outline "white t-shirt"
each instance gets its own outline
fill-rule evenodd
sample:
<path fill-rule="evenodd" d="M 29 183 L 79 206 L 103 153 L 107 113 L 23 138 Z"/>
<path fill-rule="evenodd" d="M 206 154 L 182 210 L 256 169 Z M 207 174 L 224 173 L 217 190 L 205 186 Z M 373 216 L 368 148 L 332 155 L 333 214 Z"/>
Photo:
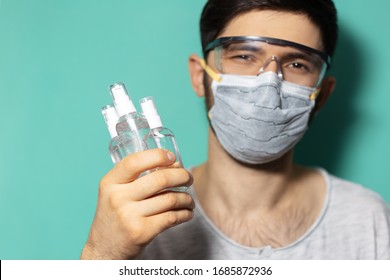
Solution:
<path fill-rule="evenodd" d="M 194 192 L 190 189 L 190 193 L 196 202 L 195 216 L 191 221 L 169 229 L 161 234 L 151 242 L 138 259 L 237 259 L 253 260 L 260 259 L 280 260 L 292 259 L 390 259 L 390 208 L 382 198 L 374 192 L 359 185 L 329 175 L 326 171 L 320 170 L 326 180 L 327 190 L 326 200 L 319 216 L 310 229 L 296 241 L 284 247 L 276 248 L 269 246 L 258 248 L 244 246 L 232 240 L 223 234 L 206 216 Z"/>

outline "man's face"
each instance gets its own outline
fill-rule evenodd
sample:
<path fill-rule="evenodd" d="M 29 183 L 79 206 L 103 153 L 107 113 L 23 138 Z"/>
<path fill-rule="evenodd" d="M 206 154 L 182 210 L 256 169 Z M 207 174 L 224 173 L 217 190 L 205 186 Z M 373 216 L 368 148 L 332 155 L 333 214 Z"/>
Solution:
<path fill-rule="evenodd" d="M 282 12 L 266 10 L 261 11 L 252 11 L 238 16 L 232 20 L 218 37 L 239 36 L 258 36 L 278 38 L 298 43 L 319 50 L 323 50 L 320 29 L 315 25 L 304 15 Z M 204 85 L 207 109 L 209 110 L 213 104 L 213 100 L 211 92 L 211 79 L 205 74 L 204 81 Z M 214 51 L 211 51 L 207 58 L 207 63 L 214 71 L 218 72 L 214 63 Z M 277 67 L 276 63 L 272 63 L 267 66 L 267 71 L 277 71 Z M 279 56 L 277 47 L 274 51 L 271 47 L 268 56 Z"/>

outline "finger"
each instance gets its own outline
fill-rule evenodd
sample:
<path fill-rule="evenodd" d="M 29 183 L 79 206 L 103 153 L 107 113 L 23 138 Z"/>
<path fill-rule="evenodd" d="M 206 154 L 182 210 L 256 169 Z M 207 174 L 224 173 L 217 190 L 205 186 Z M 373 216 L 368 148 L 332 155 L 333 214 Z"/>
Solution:
<path fill-rule="evenodd" d="M 168 188 L 184 186 L 192 186 L 193 178 L 190 172 L 183 168 L 169 168 L 162 170 L 158 170 L 144 176 L 129 184 L 129 189 L 127 198 L 136 201 L 140 201 L 155 195 Z"/>
<path fill-rule="evenodd" d="M 168 166 L 163 167 L 159 167 L 156 169 L 160 170 L 170 168 L 183 168 L 183 167 L 180 162 L 177 161 L 172 164 Z"/>
<path fill-rule="evenodd" d="M 173 164 L 175 160 L 175 157 L 173 153 L 169 151 L 161 149 L 153 149 L 149 150 L 143 151 L 129 155 L 123 159 L 112 169 L 104 176 L 102 180 L 102 184 L 108 184 L 106 185 L 117 184 L 123 184 L 131 182 L 138 178 L 140 174 L 148 170 L 151 170 L 161 166 L 162 167 L 168 166 Z"/>
<path fill-rule="evenodd" d="M 155 196 L 139 202 L 138 206 L 142 211 L 142 215 L 146 217 L 151 216 L 165 212 L 173 210 L 186 209 L 192 210 L 195 208 L 195 204 L 192 198 L 188 193 L 172 192 L 164 192 Z"/>
<path fill-rule="evenodd" d="M 180 210 L 174 210 L 167 212 L 162 213 L 148 218 L 149 220 L 149 225 L 154 232 L 160 233 L 174 226 L 190 221 L 194 216 L 194 212 L 191 210 L 186 209 L 182 209 Z"/>

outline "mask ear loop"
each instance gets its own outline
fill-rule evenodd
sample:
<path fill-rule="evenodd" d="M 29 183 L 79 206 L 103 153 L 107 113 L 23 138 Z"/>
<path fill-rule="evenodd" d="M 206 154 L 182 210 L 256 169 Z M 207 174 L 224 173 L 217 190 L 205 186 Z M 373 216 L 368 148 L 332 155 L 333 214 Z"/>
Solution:
<path fill-rule="evenodd" d="M 200 62 L 201 67 L 202 67 L 207 74 L 214 80 L 221 83 L 222 77 L 219 75 L 207 65 L 204 59 L 201 59 Z"/>
<path fill-rule="evenodd" d="M 204 59 L 201 59 L 200 62 L 201 67 L 202 67 L 207 74 L 214 80 L 221 83 L 222 77 L 219 75 L 212 69 L 207 65 Z M 210 126 L 214 132 L 215 134 L 215 132 L 211 124 L 212 114 L 211 115 L 211 110 L 209 110 L 208 115 L 209 122 Z"/>
<path fill-rule="evenodd" d="M 314 92 L 310 94 L 309 99 L 312 100 L 316 100 L 316 99 L 318 96 L 321 90 L 321 89 L 319 86 Z"/>

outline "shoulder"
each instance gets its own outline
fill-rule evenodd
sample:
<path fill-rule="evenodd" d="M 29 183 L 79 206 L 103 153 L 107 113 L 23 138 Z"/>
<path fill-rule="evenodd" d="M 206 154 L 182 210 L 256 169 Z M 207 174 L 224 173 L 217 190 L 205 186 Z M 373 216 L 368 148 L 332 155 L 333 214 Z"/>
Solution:
<path fill-rule="evenodd" d="M 379 194 L 372 190 L 359 184 L 342 179 L 332 175 L 327 174 L 328 185 L 330 189 L 329 193 L 331 205 L 340 209 L 344 209 L 348 211 L 353 210 L 359 212 L 358 213 L 362 212 L 381 213 L 385 214 L 390 215 L 390 210 L 389 206 Z"/>
<path fill-rule="evenodd" d="M 341 179 L 331 175 L 326 175 L 328 182 L 329 189 L 328 196 L 328 205 L 321 228 L 334 243 L 338 244 L 346 250 L 354 253 L 351 256 L 361 259 L 386 259 L 390 258 L 390 207 L 379 194 L 370 189 L 355 183 Z"/>

